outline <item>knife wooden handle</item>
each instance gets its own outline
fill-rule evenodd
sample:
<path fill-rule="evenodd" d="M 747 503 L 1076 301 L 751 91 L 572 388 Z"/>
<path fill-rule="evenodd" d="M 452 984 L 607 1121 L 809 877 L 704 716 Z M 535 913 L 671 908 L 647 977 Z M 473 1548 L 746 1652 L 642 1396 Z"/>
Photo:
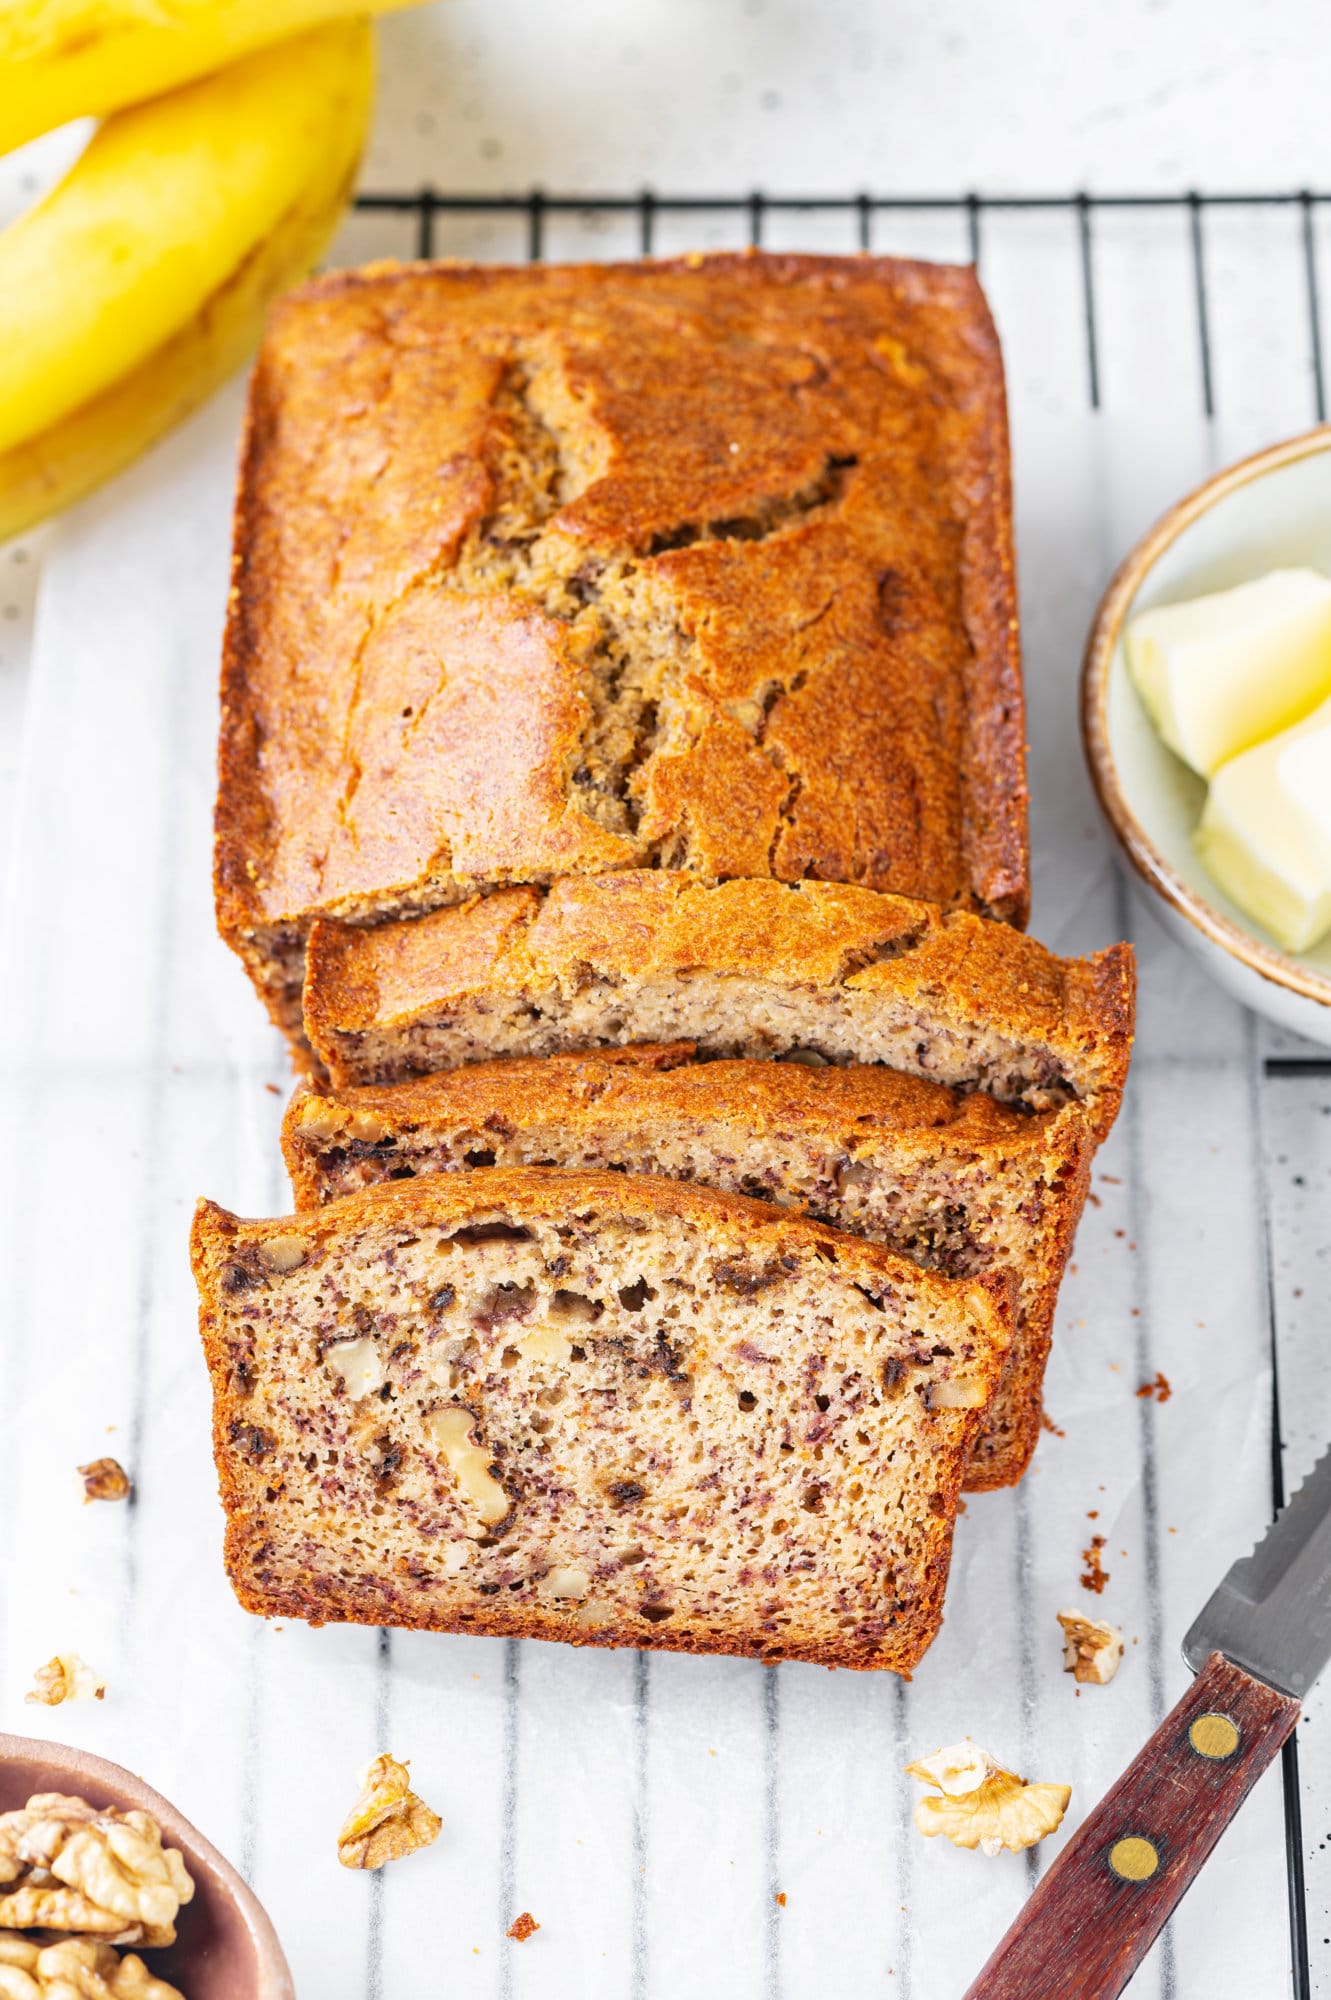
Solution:
<path fill-rule="evenodd" d="M 1137 1758 L 1062 1850 L 967 1993 L 967 2000 L 1108 2000 L 1120 1994 L 1250 1790 L 1295 1728 L 1300 1706 L 1215 1653 Z"/>

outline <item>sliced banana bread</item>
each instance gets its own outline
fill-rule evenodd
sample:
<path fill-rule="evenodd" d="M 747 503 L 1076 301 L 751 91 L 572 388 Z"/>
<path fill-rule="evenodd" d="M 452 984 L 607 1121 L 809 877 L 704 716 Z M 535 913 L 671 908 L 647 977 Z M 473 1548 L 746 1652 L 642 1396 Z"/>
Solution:
<path fill-rule="evenodd" d="M 229 1575 L 243 1605 L 262 1614 L 738 1654 L 910 1671 L 938 1629 L 961 1475 L 1011 1340 L 1011 1279 L 993 1270 L 961 1281 L 922 1269 L 878 1244 L 713 1188 L 635 1175 L 498 1168 L 377 1186 L 285 1220 L 246 1222 L 205 1201 L 195 1214 L 193 1253 L 213 1401 Z"/>
<path fill-rule="evenodd" d="M 675 1044 L 471 1065 L 398 1084 L 327 1093 L 298 1089 L 283 1121 L 283 1147 L 298 1209 L 312 1207 L 382 1181 L 460 1169 L 529 1165 L 657 1173 L 804 1208 L 841 1228 L 873 1237 L 928 1267 L 962 1278 L 993 1267 L 1012 1271 L 1019 1293 L 1017 1331 L 1004 1373 L 973 1449 L 966 1484 L 973 1491 L 1019 1480 L 1040 1436 L 1042 1381 L 1061 1276 L 1085 1197 L 1095 1136 L 1083 1105 L 1029 1115 L 979 1093 L 963 1093 L 879 1066 L 810 1067 L 790 1061 L 696 1061 L 692 1044 Z"/>
<path fill-rule="evenodd" d="M 501 891 L 463 906 L 367 929 L 324 921 L 312 929 L 305 994 L 305 1023 L 310 1042 L 338 1086 L 382 1081 L 502 1055 L 534 1055 L 624 1042 L 692 1040 L 709 1055 L 765 1056 L 803 1048 L 835 1062 L 878 1062 L 1038 1110 L 1083 1100 L 1102 1136 L 1116 1115 L 1130 1052 L 1134 1006 L 1134 955 L 1126 944 L 1078 961 L 1062 959 L 1007 925 L 860 888 L 829 883 L 699 882 L 677 872 L 635 871 Z"/>

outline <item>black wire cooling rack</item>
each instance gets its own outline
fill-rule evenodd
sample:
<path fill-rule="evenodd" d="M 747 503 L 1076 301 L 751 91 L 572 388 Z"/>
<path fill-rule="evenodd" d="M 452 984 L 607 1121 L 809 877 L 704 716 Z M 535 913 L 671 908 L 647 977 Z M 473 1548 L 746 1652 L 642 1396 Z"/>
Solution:
<path fill-rule="evenodd" d="M 847 247 L 874 248 L 874 218 L 918 214 L 952 215 L 963 223 L 972 261 L 980 263 L 985 216 L 1007 212 L 1051 212 L 1066 214 L 1077 233 L 1082 278 L 1089 392 L 1092 408 L 1100 408 L 1094 233 L 1096 216 L 1116 211 L 1176 211 L 1188 217 L 1205 415 L 1215 415 L 1215 398 L 1207 282 L 1205 221 L 1208 211 L 1227 209 L 1279 209 L 1300 215 L 1310 355 L 1317 422 L 1327 419 L 1315 211 L 1331 201 L 1331 193 L 1310 189 L 1259 192 L 1089 193 L 1007 195 L 885 196 L 866 192 L 828 196 L 773 195 L 759 190 L 730 195 L 663 195 L 647 188 L 631 194 L 552 194 L 536 187 L 523 194 L 448 193 L 426 186 L 414 192 L 364 192 L 357 197 L 356 208 L 412 216 L 416 221 L 415 256 L 426 260 L 436 254 L 437 220 L 449 217 L 508 217 L 525 221 L 527 257 L 536 261 L 544 256 L 547 221 L 554 216 L 635 219 L 639 253 L 652 255 L 661 217 L 736 217 L 752 247 L 763 247 L 767 220 L 777 216 L 842 216 L 848 223 Z"/>
<path fill-rule="evenodd" d="M 1327 421 L 1326 381 L 1316 220 L 1319 209 L 1331 209 L 1331 191 L 1304 189 L 1251 192 L 980 194 L 885 196 L 866 191 L 842 195 L 776 195 L 757 190 L 727 195 L 664 195 L 650 189 L 616 194 L 560 194 L 534 188 L 525 193 L 451 193 L 427 185 L 413 192 L 364 191 L 356 197 L 356 210 L 415 218 L 414 255 L 423 260 L 439 254 L 439 222 L 459 218 L 515 220 L 522 228 L 528 260 L 540 261 L 546 253 L 548 223 L 558 218 L 597 224 L 626 221 L 635 229 L 637 253 L 649 257 L 658 247 L 658 224 L 664 219 L 734 219 L 740 239 L 761 249 L 772 218 L 841 217 L 846 221 L 845 249 L 874 250 L 878 218 L 933 215 L 955 218 L 972 262 L 982 264 L 985 218 L 1002 214 L 1044 212 L 1067 217 L 1080 267 L 1087 393 L 1092 410 L 1101 408 L 1100 340 L 1097 325 L 1096 220 L 1119 211 L 1173 212 L 1185 221 L 1189 249 L 1202 407 L 1208 420 L 1216 415 L 1213 321 L 1208 285 L 1207 217 L 1217 211 L 1281 211 L 1297 218 L 1313 408 L 1319 423 Z M 1297 1741 L 1292 1738 L 1283 1751 L 1284 1816 L 1294 2000 L 1311 2000 L 1312 1993 Z M 1272 1306 L 1272 1505 L 1276 1511 L 1286 1503 L 1274 1302 Z M 1310 1053 L 1267 1057 L 1261 1066 L 1264 1076 L 1331 1076 L 1331 1057 Z"/>

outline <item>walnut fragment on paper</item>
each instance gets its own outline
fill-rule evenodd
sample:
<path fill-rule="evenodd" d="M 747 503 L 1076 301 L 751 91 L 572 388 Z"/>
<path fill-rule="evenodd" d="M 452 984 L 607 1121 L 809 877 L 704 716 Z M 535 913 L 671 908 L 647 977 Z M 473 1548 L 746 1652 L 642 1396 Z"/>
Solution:
<path fill-rule="evenodd" d="M 35 1671 L 33 1688 L 25 1697 L 26 1703 L 55 1706 L 71 1700 L 104 1699 L 106 1683 L 89 1668 L 79 1654 L 71 1653 L 56 1656 Z"/>
<path fill-rule="evenodd" d="M 967 1739 L 906 1766 L 906 1773 L 937 1789 L 916 1802 L 914 1817 L 917 1828 L 928 1837 L 941 1834 L 955 1845 L 995 1855 L 1005 1848 L 1015 1852 L 1035 1844 L 1059 1827 L 1072 1793 L 1069 1786 L 1042 1783 L 1031 1784 L 999 1766 L 989 1753 Z"/>
<path fill-rule="evenodd" d="M 361 1775 L 362 1793 L 338 1835 L 338 1858 L 345 1867 L 374 1870 L 433 1842 L 441 1830 L 442 1821 L 409 1787 L 409 1766 L 384 1753 L 374 1759 Z"/>
<path fill-rule="evenodd" d="M 1077 1682 L 1104 1685 L 1113 1679 L 1123 1658 L 1124 1640 L 1122 1631 L 1108 1622 L 1086 1619 L 1073 1609 L 1056 1614 L 1064 1637 L 1064 1670 L 1074 1673 Z"/>
<path fill-rule="evenodd" d="M 124 1469 L 114 1457 L 103 1457 L 78 1467 L 78 1472 L 83 1484 L 85 1504 L 96 1501 L 111 1502 L 127 1500 L 132 1492 L 132 1484 Z"/>

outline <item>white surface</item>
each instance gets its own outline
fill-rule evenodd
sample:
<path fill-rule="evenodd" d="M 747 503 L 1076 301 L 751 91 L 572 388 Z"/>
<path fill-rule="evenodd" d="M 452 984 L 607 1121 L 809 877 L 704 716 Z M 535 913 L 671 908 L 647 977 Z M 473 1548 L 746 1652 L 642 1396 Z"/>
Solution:
<path fill-rule="evenodd" d="M 1296 238 L 1286 217 L 1225 217 L 1210 236 L 1218 416 L 1203 419 L 1186 242 L 1178 216 L 1115 217 L 1096 236 L 1104 410 L 1088 410 L 1079 269 L 1066 217 L 1009 218 L 987 227 L 983 266 L 1007 344 L 1013 409 L 1035 804 L 1037 932 L 1066 951 L 1132 932 L 1143 958 L 1142 1030 L 1128 1105 L 1103 1157 L 1062 1304 L 1048 1403 L 1057 1425 L 1018 1493 L 974 1498 L 961 1525 L 945 1632 L 910 1687 L 877 1677 L 366 1632 L 262 1628 L 235 1609 L 224 1584 L 184 1232 L 196 1193 L 267 1212 L 284 1200 L 274 1139 L 285 1062 L 236 966 L 212 935 L 207 872 L 216 663 L 237 400 L 233 393 L 55 531 L 43 591 L 0 1000 L 13 1175 L 4 1202 L 0 1505 L 15 1528 L 0 1544 L 0 1726 L 71 1736 L 142 1770 L 245 1866 L 278 1923 L 306 2000 L 417 2000 L 421 1994 L 806 1999 L 826 1991 L 950 2000 L 996 1939 L 1049 1853 L 989 1861 L 918 1839 L 900 1763 L 968 1731 L 1031 1775 L 1074 1784 L 1070 1827 L 1109 1783 L 1185 1680 L 1176 1644 L 1212 1578 L 1263 1523 L 1270 1487 L 1263 1180 L 1273 1200 L 1282 1358 L 1294 1381 L 1295 1457 L 1331 1426 L 1331 1381 L 1324 1364 L 1326 1117 L 1304 1078 L 1262 1084 L 1253 1026 L 1126 899 L 1097 828 L 1075 744 L 1074 676 L 1085 625 L 1113 561 L 1155 513 L 1214 464 L 1309 422 L 1312 412 Z M 1313 9 L 1202 8 L 1069 10 L 848 7 L 750 12 L 721 4 L 558 9 L 454 3 L 385 30 L 386 91 L 369 183 L 674 185 L 931 186 L 1306 179 L 1321 159 L 1322 84 L 1310 55 Z M 1281 2000 L 1290 1988 L 1281 1800 L 1268 1775 L 1131 1992 Z M 446 1821 L 438 1846 L 372 1882 L 339 1871 L 331 1844 L 363 1757 L 390 1742 Z M 1060 1670 L 1056 1609 L 1080 1600 L 1126 1626 L 1130 1657 L 1111 1688 L 1077 1691 Z M 105 1705 L 50 1713 L 21 1704 L 33 1668 L 58 1646 L 76 1645 L 110 1682 Z M 133 1511 L 80 1506 L 72 1467 L 107 1449 L 124 1457 L 141 1489 Z M 880 245 L 956 256 L 961 231 L 948 219 L 881 228 Z M 348 256 L 407 248 L 404 226 L 357 219 L 343 236 Z M 1095 1527 L 1107 1533 L 1105 1597 L 1079 1591 L 1080 1552 Z M 1331 1776 L 1316 1713 L 1303 1734 L 1310 1801 Z M 1313 1851 L 1315 1963 L 1331 1972 L 1321 1917 L 1331 1874 Z M 831 229 L 791 222 L 780 240 L 832 247 Z M 521 1948 L 501 1934 L 524 1907 L 543 1929 Z M 558 248 L 605 247 L 613 234 L 569 226 Z M 1133 1393 L 1160 1368 L 1174 1387 L 1164 1406 Z M 574 77 L 576 116 L 554 86 Z"/>
<path fill-rule="evenodd" d="M 369 167 L 378 186 L 423 162 L 440 186 L 618 188 L 648 181 L 696 190 L 737 185 L 839 192 L 865 184 L 900 192 L 1069 186 L 1300 186 L 1326 167 L 1323 73 L 1331 32 L 1319 0 L 1116 0 L 1113 6 L 1068 5 L 1066 0 L 688 0 L 586 0 L 562 9 L 542 0 L 454 0 L 385 23 L 385 90 Z"/>

